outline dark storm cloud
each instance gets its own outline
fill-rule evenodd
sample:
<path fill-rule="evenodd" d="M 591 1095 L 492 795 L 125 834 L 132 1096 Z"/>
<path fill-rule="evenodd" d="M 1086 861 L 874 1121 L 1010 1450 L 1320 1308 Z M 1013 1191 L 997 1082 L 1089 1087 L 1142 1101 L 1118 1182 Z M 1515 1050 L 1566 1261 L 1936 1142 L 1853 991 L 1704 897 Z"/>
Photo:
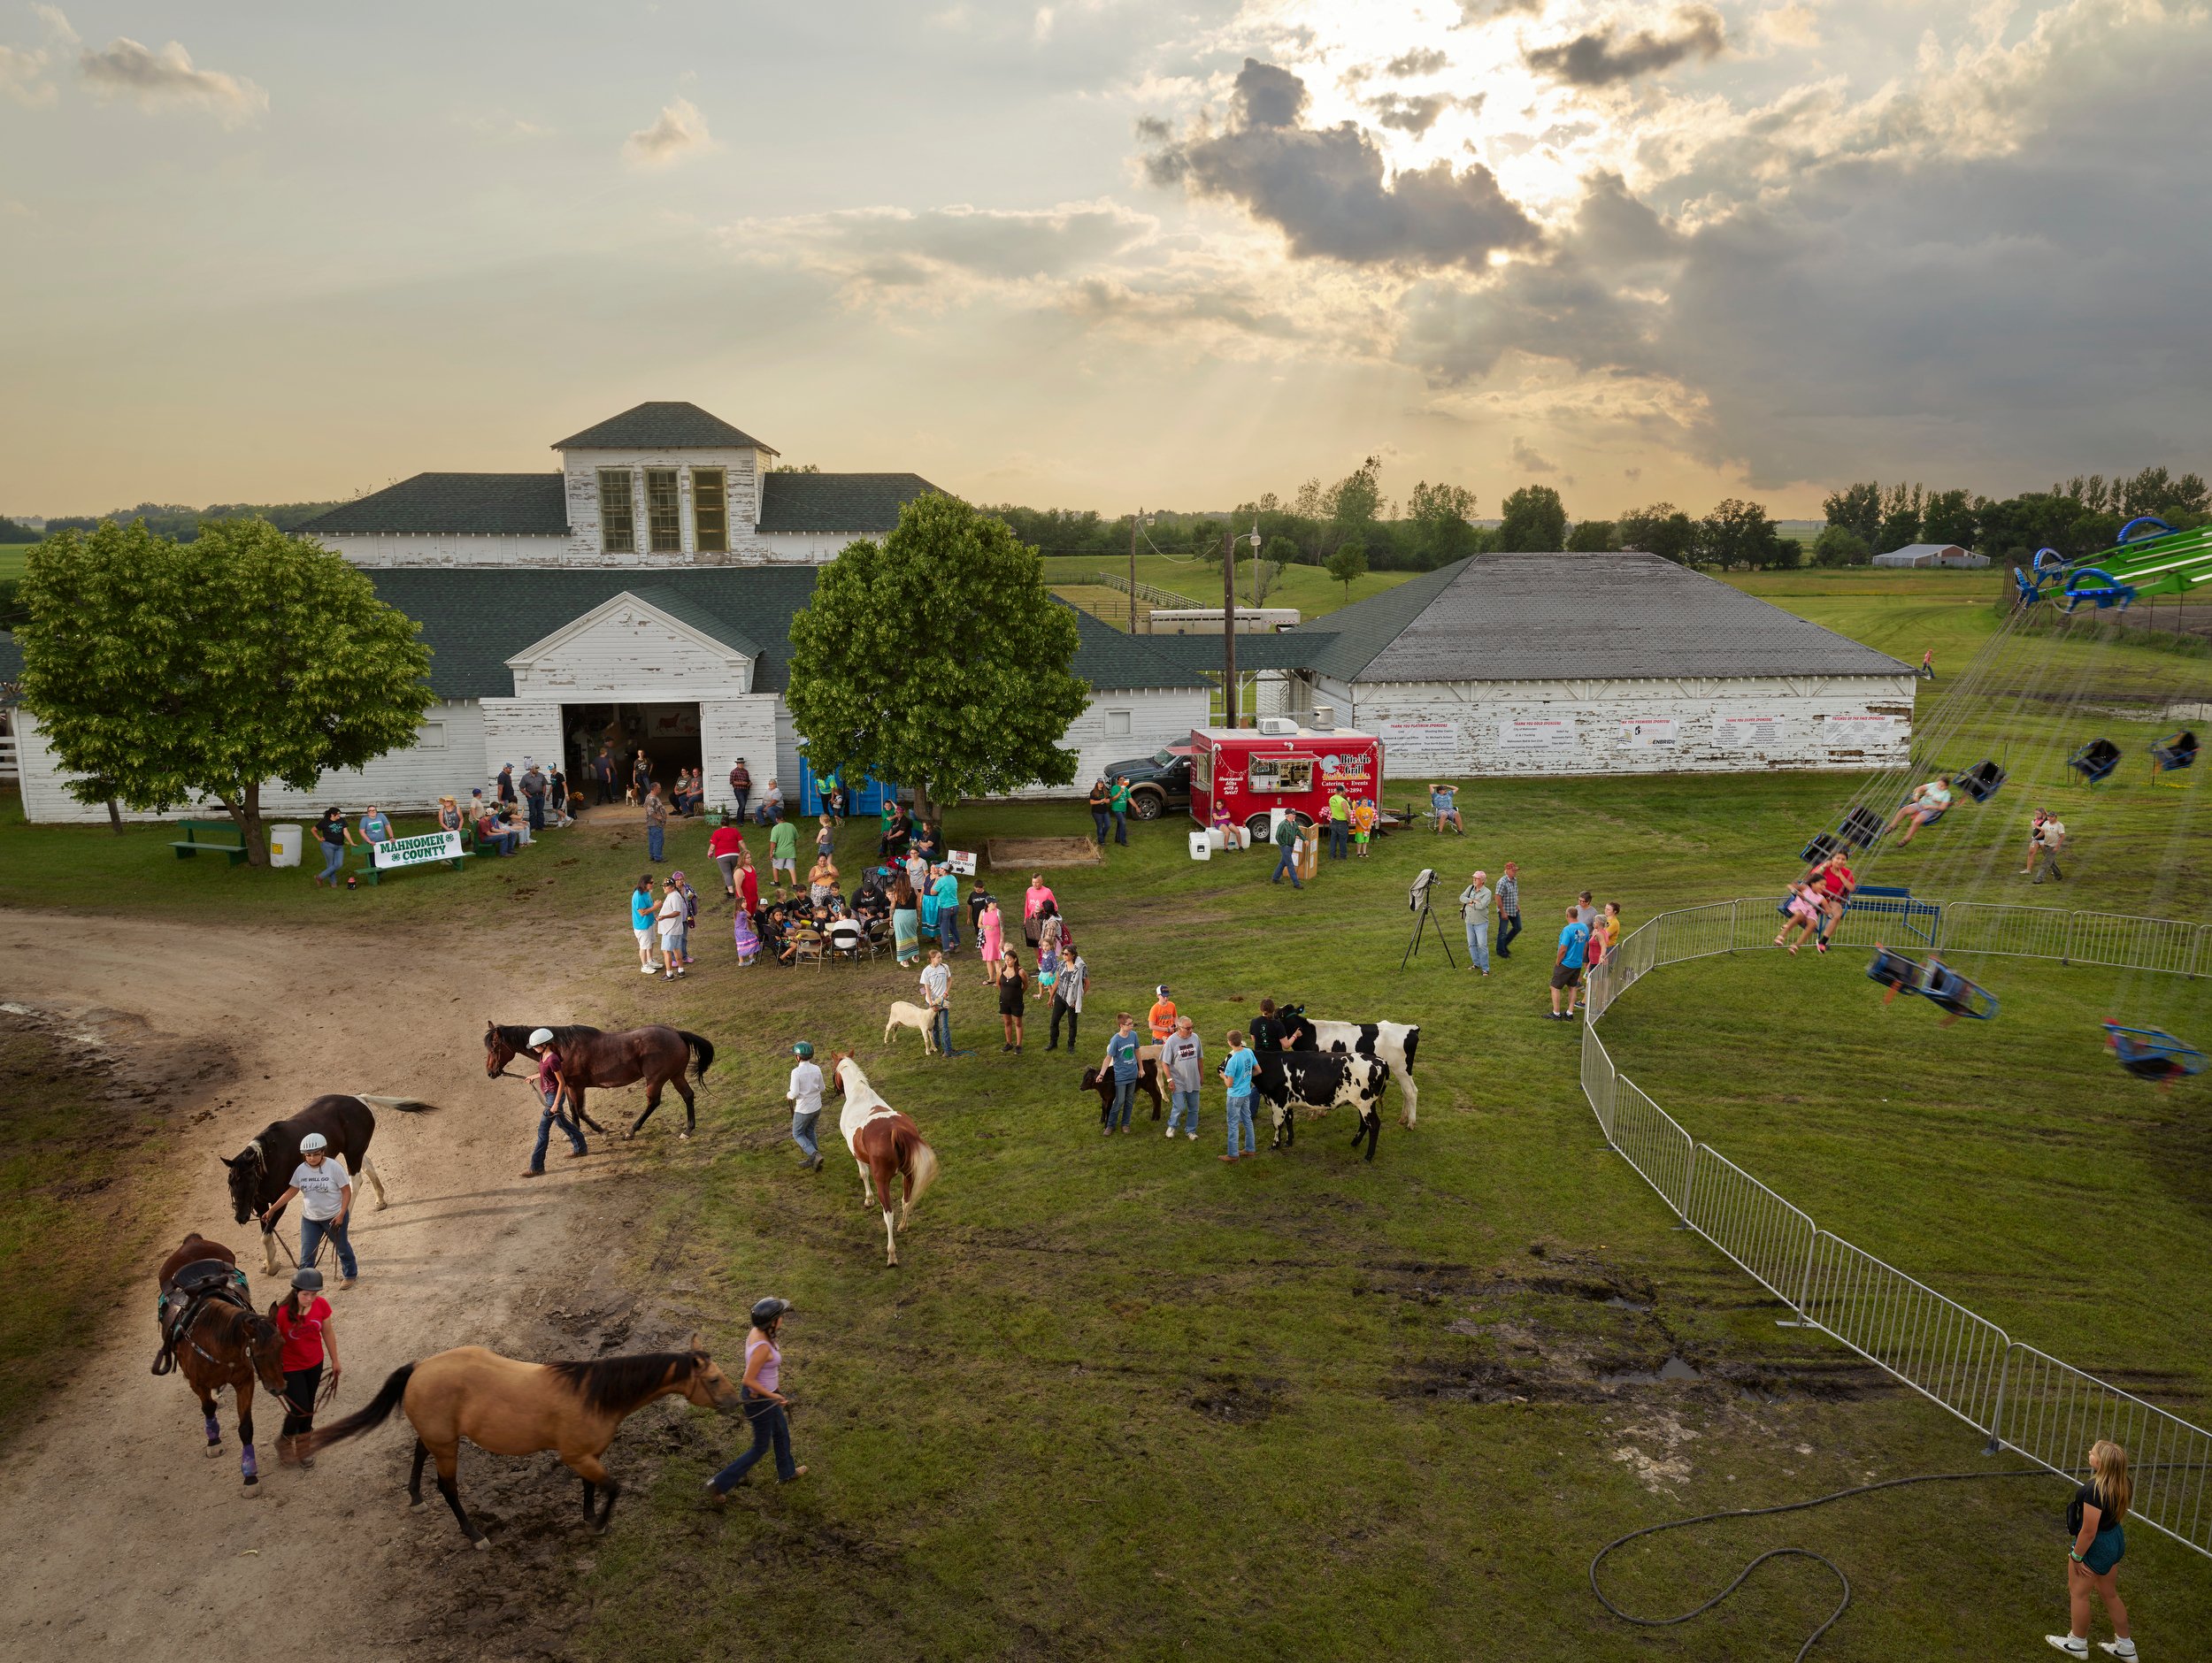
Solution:
<path fill-rule="evenodd" d="M 1710 60 L 1726 47 L 1724 19 L 1709 7 L 1694 6 L 1676 13 L 1674 31 L 1663 34 L 1642 29 L 1623 37 L 1610 23 L 1555 45 L 1525 51 L 1524 59 L 1532 69 L 1571 85 L 1594 88 L 1614 85 L 1671 66 L 1692 57 Z"/>
<path fill-rule="evenodd" d="M 1445 94 L 1410 96 L 1386 94 L 1369 102 L 1368 108 L 1374 110 L 1379 126 L 1406 132 L 1417 137 L 1425 134 L 1445 111 L 1459 101 Z"/>
<path fill-rule="evenodd" d="M 1371 136 L 1351 121 L 1319 130 L 1300 124 L 1309 97 L 1303 81 L 1282 69 L 1248 58 L 1236 81 L 1229 126 L 1217 133 L 1201 126 L 1146 157 L 1147 173 L 1156 185 L 1180 184 L 1194 194 L 1231 199 L 1285 234 L 1294 255 L 1363 264 L 1481 267 L 1495 249 L 1532 248 L 1540 240 L 1537 228 L 1480 164 L 1455 172 L 1447 161 L 1386 178 L 1383 155 Z"/>

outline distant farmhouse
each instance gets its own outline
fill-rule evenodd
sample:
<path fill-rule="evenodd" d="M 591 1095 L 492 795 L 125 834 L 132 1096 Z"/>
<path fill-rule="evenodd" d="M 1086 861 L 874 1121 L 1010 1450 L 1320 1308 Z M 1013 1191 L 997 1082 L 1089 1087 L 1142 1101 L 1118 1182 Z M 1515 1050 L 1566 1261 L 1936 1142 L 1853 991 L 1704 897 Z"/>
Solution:
<path fill-rule="evenodd" d="M 1910 545 L 1873 556 L 1870 564 L 1882 567 L 1922 567 L 1982 568 L 1991 563 L 1987 556 L 1970 552 L 1959 545 L 1923 543 Z"/>
<path fill-rule="evenodd" d="M 538 474 L 424 473 L 330 511 L 302 531 L 362 567 L 383 600 L 420 623 L 435 698 L 412 747 L 295 793 L 273 782 L 264 801 L 271 815 L 309 815 L 331 803 L 418 810 L 488 782 L 504 763 L 580 764 L 604 742 L 649 753 L 661 778 L 698 765 L 716 802 L 738 757 L 803 808 L 809 779 L 787 704 L 790 620 L 810 602 L 818 569 L 852 540 L 887 534 L 904 503 L 937 488 L 916 473 L 778 473 L 772 448 L 695 405 L 648 402 L 556 443 L 562 465 Z M 1476 556 L 1288 631 L 1239 636 L 1242 709 L 1379 733 L 1392 787 L 1431 777 L 1886 767 L 1909 755 L 1915 684 L 1909 667 L 1717 581 L 1647 554 Z M 1218 633 L 1127 635 L 1079 612 L 1076 672 L 1091 686 L 1090 705 L 1062 740 L 1079 753 L 1078 792 L 1110 763 L 1153 754 L 1207 724 L 1224 658 Z M 33 821 L 95 821 L 104 809 L 75 801 L 30 717 L 16 717 L 25 811 Z M 0 635 L 0 686 L 20 669 L 13 642 Z M 988 650 L 988 617 L 976 620 L 976 650 Z"/>

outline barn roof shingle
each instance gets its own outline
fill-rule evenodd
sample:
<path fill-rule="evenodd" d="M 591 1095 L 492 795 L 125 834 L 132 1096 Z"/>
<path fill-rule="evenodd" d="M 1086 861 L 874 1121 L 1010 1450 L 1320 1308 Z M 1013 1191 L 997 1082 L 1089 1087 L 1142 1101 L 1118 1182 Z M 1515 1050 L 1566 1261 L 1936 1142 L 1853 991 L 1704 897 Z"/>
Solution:
<path fill-rule="evenodd" d="M 475 473 L 426 472 L 332 510 L 299 527 L 303 534 L 424 534 L 448 533 L 565 537 L 568 532 L 564 479 L 560 473 Z"/>
<path fill-rule="evenodd" d="M 912 472 L 812 473 L 770 471 L 763 478 L 759 533 L 887 533 L 896 527 L 901 509 L 907 502 L 941 489 Z"/>
<path fill-rule="evenodd" d="M 643 402 L 556 443 L 552 448 L 750 448 L 778 454 L 774 449 L 693 403 L 673 400 Z"/>

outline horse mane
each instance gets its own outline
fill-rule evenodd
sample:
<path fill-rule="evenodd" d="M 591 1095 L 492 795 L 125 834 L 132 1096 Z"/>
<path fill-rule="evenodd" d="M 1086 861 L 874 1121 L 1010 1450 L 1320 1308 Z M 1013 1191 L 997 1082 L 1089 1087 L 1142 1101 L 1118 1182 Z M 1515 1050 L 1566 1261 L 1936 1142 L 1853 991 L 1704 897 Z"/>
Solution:
<path fill-rule="evenodd" d="M 588 1410 L 625 1415 L 664 1384 L 688 1382 L 702 1365 L 702 1356 L 693 1351 L 624 1355 L 593 1360 L 555 1361 L 543 1365 L 580 1396 Z"/>
<path fill-rule="evenodd" d="M 538 1027 L 549 1024 L 493 1024 L 503 1042 L 518 1054 L 527 1053 L 529 1035 Z M 551 1027 L 553 1043 L 557 1047 L 572 1039 L 598 1037 L 602 1031 L 588 1025 L 572 1024 Z"/>

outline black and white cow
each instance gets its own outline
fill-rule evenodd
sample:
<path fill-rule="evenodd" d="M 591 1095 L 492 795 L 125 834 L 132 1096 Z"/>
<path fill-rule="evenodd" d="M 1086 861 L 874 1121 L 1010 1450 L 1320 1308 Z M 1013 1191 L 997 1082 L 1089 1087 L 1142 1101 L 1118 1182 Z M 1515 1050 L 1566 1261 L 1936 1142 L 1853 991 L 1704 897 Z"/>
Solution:
<path fill-rule="evenodd" d="M 1415 1124 L 1418 1094 L 1413 1074 L 1419 1032 L 1418 1025 L 1388 1022 L 1356 1023 L 1323 1021 L 1305 1016 L 1303 1007 L 1286 1006 L 1279 1009 L 1294 1052 L 1317 1051 L 1326 1054 L 1355 1055 L 1379 1062 L 1398 1083 L 1402 1094 L 1402 1124 L 1409 1129 Z"/>
<path fill-rule="evenodd" d="M 1352 1141 L 1355 1147 L 1365 1138 L 1368 1161 L 1374 1159 L 1380 1123 L 1379 1101 L 1389 1082 L 1389 1069 L 1371 1059 L 1314 1051 L 1260 1054 L 1256 1077 L 1256 1092 L 1272 1107 L 1274 1131 L 1270 1149 L 1294 1143 L 1295 1115 L 1302 1107 L 1323 1112 L 1340 1106 L 1354 1108 L 1359 1118 Z"/>

